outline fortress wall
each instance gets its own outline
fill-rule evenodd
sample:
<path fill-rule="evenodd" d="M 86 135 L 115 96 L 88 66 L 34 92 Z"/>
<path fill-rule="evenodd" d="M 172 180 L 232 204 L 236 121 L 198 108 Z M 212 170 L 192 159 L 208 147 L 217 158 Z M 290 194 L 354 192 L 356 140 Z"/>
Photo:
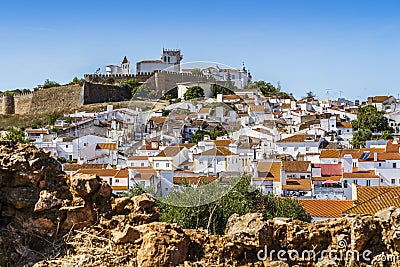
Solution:
<path fill-rule="evenodd" d="M 15 106 L 15 114 L 26 114 L 30 113 L 31 108 L 32 100 L 34 94 L 33 92 L 31 93 L 22 94 L 18 95 L 13 95 Z"/>
<path fill-rule="evenodd" d="M 49 88 L 38 90 L 33 93 L 32 101 L 31 102 L 30 113 L 35 113 L 52 112 L 69 110 L 82 105 L 83 101 L 81 94 L 82 90 L 82 86 L 78 85 L 68 85 L 62 86 Z"/>
<path fill-rule="evenodd" d="M 85 82 L 83 86 L 83 104 L 91 104 L 96 103 L 113 102 L 126 101 L 131 99 L 132 95 L 130 89 L 117 86 L 113 85 L 97 84 Z"/>

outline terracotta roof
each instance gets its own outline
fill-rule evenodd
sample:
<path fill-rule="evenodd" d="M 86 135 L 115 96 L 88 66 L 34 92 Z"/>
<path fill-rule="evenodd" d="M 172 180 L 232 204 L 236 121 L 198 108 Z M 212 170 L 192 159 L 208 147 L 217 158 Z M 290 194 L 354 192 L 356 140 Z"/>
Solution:
<path fill-rule="evenodd" d="M 373 170 L 369 171 L 358 171 L 350 173 L 343 173 L 343 178 L 379 178 L 379 176 L 375 174 L 375 171 Z"/>
<path fill-rule="evenodd" d="M 129 173 L 128 169 L 123 169 L 119 170 L 115 176 L 115 178 L 128 178 L 129 174 Z"/>
<path fill-rule="evenodd" d="M 128 190 L 129 189 L 128 186 L 117 186 L 113 185 L 111 186 L 112 190 Z"/>
<path fill-rule="evenodd" d="M 132 157 L 128 157 L 128 160 L 148 160 L 148 156 L 130 156 Z"/>
<path fill-rule="evenodd" d="M 376 103 L 381 103 L 388 99 L 391 96 L 375 96 L 373 97 L 368 97 L 368 100 L 371 100 L 371 102 Z"/>
<path fill-rule="evenodd" d="M 172 157 L 176 156 L 179 152 L 183 150 L 186 147 L 180 146 L 169 146 L 167 147 L 155 156 L 156 157 Z"/>
<path fill-rule="evenodd" d="M 377 155 L 377 159 L 378 161 L 393 160 L 400 160 L 400 153 L 396 152 L 397 153 L 392 152 L 390 153 L 378 153 Z"/>
<path fill-rule="evenodd" d="M 319 217 L 336 218 L 342 216 L 343 212 L 353 207 L 355 201 L 351 200 L 334 200 L 314 199 L 299 199 L 299 202 L 303 207 L 306 211 L 308 213 L 313 217 Z"/>
<path fill-rule="evenodd" d="M 398 144 L 393 144 L 393 139 L 390 140 L 389 139 L 386 145 L 386 152 L 399 152 L 399 148 L 400 144 L 398 140 L 397 143 Z"/>
<path fill-rule="evenodd" d="M 325 181 L 330 180 L 337 181 L 339 182 L 342 178 L 342 176 L 340 175 L 326 175 L 328 176 L 316 177 L 312 177 L 312 180 L 315 181 Z"/>
<path fill-rule="evenodd" d="M 198 113 L 201 114 L 209 114 L 211 110 L 211 108 L 201 108 Z"/>
<path fill-rule="evenodd" d="M 145 145 L 144 145 L 137 149 L 138 150 L 159 150 L 159 147 L 152 147 L 151 145 L 147 144 Z"/>
<path fill-rule="evenodd" d="M 195 156 L 225 156 L 236 155 L 228 149 L 223 147 L 215 147 L 217 148 L 213 148 L 198 154 L 193 155 Z"/>
<path fill-rule="evenodd" d="M 377 196 L 392 190 L 400 190 L 400 187 L 394 186 L 364 186 L 356 185 L 356 194 L 357 192 L 356 198 L 358 202 L 364 202 L 371 199 L 376 197 Z"/>
<path fill-rule="evenodd" d="M 309 169 L 311 162 L 309 161 L 282 161 L 282 168 L 287 172 L 307 172 L 312 170 L 310 169 L 309 171 Z"/>
<path fill-rule="evenodd" d="M 49 131 L 46 129 L 26 129 L 25 131 L 29 134 L 33 133 L 40 134 L 47 134 Z"/>
<path fill-rule="evenodd" d="M 148 120 L 151 121 L 152 121 L 156 123 L 157 124 L 163 123 L 169 119 L 166 117 L 152 117 Z"/>
<path fill-rule="evenodd" d="M 369 214 L 373 215 L 378 211 L 387 208 L 392 207 L 390 206 L 400 207 L 400 188 L 393 188 L 393 189 L 383 193 L 379 194 L 379 193 L 374 197 L 359 204 L 345 211 L 345 213 L 350 214 Z"/>
<path fill-rule="evenodd" d="M 156 171 L 150 167 L 141 167 L 143 168 L 137 167 L 132 167 L 128 169 L 132 169 L 135 170 L 136 173 L 134 177 L 130 177 L 131 180 L 148 180 L 154 175 L 156 175 Z"/>
<path fill-rule="evenodd" d="M 114 169 L 82 169 L 78 171 L 77 174 L 94 174 L 101 177 L 104 176 L 110 177 L 114 177 L 118 172 L 118 170 Z"/>
<path fill-rule="evenodd" d="M 254 112 L 265 112 L 265 107 L 261 105 L 252 105 L 250 106 L 249 107 L 249 111 Z"/>
<path fill-rule="evenodd" d="M 332 149 L 326 149 L 322 150 L 320 154 L 320 158 L 339 158 L 340 154 L 340 150 Z"/>
<path fill-rule="evenodd" d="M 314 140 L 314 135 L 301 134 L 297 134 L 280 140 L 279 139 L 278 143 L 280 142 L 284 143 L 285 142 L 304 142 L 309 139 L 310 140 Z M 319 136 L 317 136 L 317 140 L 314 141 L 317 142 L 319 138 Z"/>
<path fill-rule="evenodd" d="M 281 167 L 282 163 L 279 161 L 273 161 L 275 162 L 270 161 L 266 161 L 264 162 L 258 162 L 257 164 L 257 168 L 259 177 L 254 177 L 254 180 L 272 180 L 276 182 L 280 182 L 281 176 Z"/>
<path fill-rule="evenodd" d="M 99 143 L 96 145 L 96 149 L 112 150 L 118 150 L 118 147 L 116 143 Z"/>
<path fill-rule="evenodd" d="M 234 140 L 209 140 L 215 144 L 215 146 L 220 147 L 218 146 L 225 147 L 226 147 L 235 142 Z"/>
<path fill-rule="evenodd" d="M 337 126 L 335 127 L 340 128 L 352 128 L 352 126 L 351 122 L 337 122 Z"/>
<path fill-rule="evenodd" d="M 99 164 L 64 164 L 63 167 L 63 171 L 71 171 L 71 172 L 80 170 L 81 169 L 106 169 L 108 165 L 109 164 L 103 163 Z"/>
<path fill-rule="evenodd" d="M 297 191 L 299 190 L 310 191 L 312 190 L 311 185 L 311 180 L 309 179 L 286 179 L 286 184 L 282 185 L 282 189 L 286 190 Z"/>
<path fill-rule="evenodd" d="M 341 176 L 342 174 L 342 163 L 334 164 L 329 164 L 315 163 L 314 165 L 313 163 L 313 168 L 321 168 L 321 175 L 324 176 Z"/>
<path fill-rule="evenodd" d="M 223 95 L 223 99 L 241 99 L 241 97 L 237 95 L 233 94 L 229 95 Z"/>

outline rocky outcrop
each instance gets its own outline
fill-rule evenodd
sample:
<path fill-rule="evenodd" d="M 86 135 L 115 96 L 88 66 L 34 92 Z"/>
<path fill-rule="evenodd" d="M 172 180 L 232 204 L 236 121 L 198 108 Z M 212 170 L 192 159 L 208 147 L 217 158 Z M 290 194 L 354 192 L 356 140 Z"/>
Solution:
<path fill-rule="evenodd" d="M 203 230 L 183 229 L 178 225 L 159 222 L 160 217 L 153 197 L 147 193 L 139 196 L 114 198 L 111 194 L 111 188 L 99 178 L 93 175 L 77 175 L 70 178 L 61 172 L 60 165 L 46 153 L 30 145 L 1 144 L 0 149 L 0 204 L 0 266 L 188 266 L 389 266 L 397 266 L 400 247 L 400 208 L 392 207 L 381 211 L 374 215 L 352 216 L 308 223 L 285 218 L 275 218 L 267 221 L 262 214 L 253 213 L 240 216 L 235 214 L 229 218 L 224 235 L 211 235 Z"/>

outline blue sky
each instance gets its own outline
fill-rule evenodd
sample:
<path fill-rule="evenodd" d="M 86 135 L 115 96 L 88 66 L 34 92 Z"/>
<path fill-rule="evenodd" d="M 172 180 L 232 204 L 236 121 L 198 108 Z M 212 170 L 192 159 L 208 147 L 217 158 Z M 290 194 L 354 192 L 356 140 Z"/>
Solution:
<path fill-rule="evenodd" d="M 334 97 L 341 95 L 350 98 L 365 98 L 370 95 L 391 93 L 397 97 L 399 92 L 400 33 L 400 1 L 374 1 L 358 0 L 336 1 L 169 1 L 53 1 L 14 1 L 0 1 L 0 90 L 19 88 L 32 88 L 48 78 L 63 83 L 69 82 L 75 76 L 82 77 L 86 73 L 92 73 L 99 67 L 120 62 L 125 54 L 131 62 L 147 59 L 157 59 L 163 47 L 183 49 L 184 61 L 213 61 L 239 68 L 243 60 L 256 80 L 265 80 L 276 84 L 279 80 L 283 89 L 301 98 L 308 89 L 316 92 L 319 97 L 326 98 L 326 89 L 332 89 L 329 96 Z"/>

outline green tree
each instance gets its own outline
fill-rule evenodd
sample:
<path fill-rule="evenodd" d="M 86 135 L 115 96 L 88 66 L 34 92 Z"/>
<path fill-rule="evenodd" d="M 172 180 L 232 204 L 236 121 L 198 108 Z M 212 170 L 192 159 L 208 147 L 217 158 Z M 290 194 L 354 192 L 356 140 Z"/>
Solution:
<path fill-rule="evenodd" d="M 48 88 L 60 86 L 60 84 L 54 81 L 52 81 L 48 79 L 47 78 L 42 86 L 43 89 Z"/>
<path fill-rule="evenodd" d="M 203 97 L 204 97 L 204 89 L 199 86 L 195 86 L 191 87 L 188 87 L 187 90 L 184 95 L 184 99 L 187 100 Z"/>
<path fill-rule="evenodd" d="M 202 130 L 199 130 L 194 133 L 196 134 L 193 134 L 192 138 L 192 142 L 194 143 L 198 143 L 198 142 L 203 140 L 204 139 L 204 135 L 208 133 Z"/>
<path fill-rule="evenodd" d="M 372 136 L 372 131 L 368 129 L 359 129 L 358 131 L 354 132 L 352 142 L 353 147 L 357 148 L 364 147 L 367 140 L 371 140 Z"/>
<path fill-rule="evenodd" d="M 23 130 L 19 128 L 12 127 L 10 128 L 9 128 L 6 134 L 2 139 L 2 140 L 6 140 L 11 141 L 15 143 L 29 143 L 29 141 L 25 134 Z"/>
<path fill-rule="evenodd" d="M 54 112 L 50 114 L 47 117 L 47 121 L 48 125 L 54 125 L 57 119 L 61 117 L 61 114 L 57 112 Z"/>
<path fill-rule="evenodd" d="M 389 127 L 388 119 L 384 116 L 385 112 L 383 111 L 378 111 L 375 106 L 369 105 L 362 107 L 358 107 L 357 112 L 357 119 L 352 121 L 352 125 L 355 130 L 360 129 L 368 129 L 373 132 L 380 132 L 391 129 L 391 127 Z"/>
<path fill-rule="evenodd" d="M 73 80 L 68 84 L 73 85 L 83 85 L 84 81 L 83 79 L 79 79 L 78 77 L 74 77 Z"/>
<path fill-rule="evenodd" d="M 315 98 L 316 96 L 316 94 L 310 90 L 310 91 L 307 92 L 305 97 L 303 98 Z"/>
<path fill-rule="evenodd" d="M 203 228 L 208 230 L 209 232 L 221 234 L 224 232 L 228 218 L 235 213 L 242 215 L 252 212 L 260 212 L 265 214 L 266 218 L 278 217 L 287 217 L 310 222 L 311 218 L 296 199 L 288 198 L 280 198 L 269 195 L 264 195 L 258 190 L 251 186 L 251 177 L 244 175 L 230 185 L 224 186 L 218 183 L 201 184 L 200 188 L 196 189 L 184 182 L 179 190 L 172 190 L 169 195 L 160 198 L 157 204 L 159 206 L 161 215 L 160 220 L 171 223 L 177 223 L 184 228 Z M 214 196 L 222 196 L 211 202 L 207 201 Z M 203 203 L 209 204 L 199 205 Z"/>
<path fill-rule="evenodd" d="M 192 70 L 191 69 L 191 73 L 194 75 L 203 75 L 203 73 L 201 69 L 197 68 L 196 68 Z"/>

